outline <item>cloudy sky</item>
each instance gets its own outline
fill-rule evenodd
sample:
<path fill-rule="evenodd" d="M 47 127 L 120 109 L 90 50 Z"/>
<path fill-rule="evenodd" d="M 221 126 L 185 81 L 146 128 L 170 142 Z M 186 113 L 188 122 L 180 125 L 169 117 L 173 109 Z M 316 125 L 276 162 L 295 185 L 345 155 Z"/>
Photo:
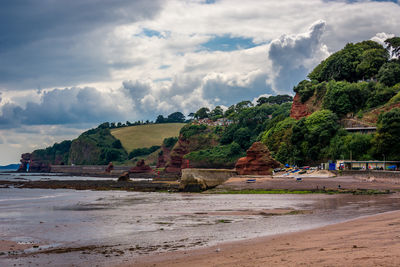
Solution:
<path fill-rule="evenodd" d="M 83 130 L 96 126 L 103 121 L 117 121 L 154 120 L 158 114 L 167 115 L 178 110 L 187 114 L 203 106 L 213 107 L 217 105 L 228 106 L 242 100 L 253 100 L 261 95 L 292 94 L 292 87 L 305 77 L 309 71 L 330 54 L 340 49 L 347 43 L 370 39 L 381 41 L 390 36 L 400 36 L 400 2 L 396 1 L 273 0 L 269 1 L 217 0 L 170 0 L 151 1 L 143 0 L 56 0 L 7 0 L 1 2 L 0 17 L 0 165 L 18 162 L 21 153 L 44 147 L 63 140 L 76 138 Z"/>

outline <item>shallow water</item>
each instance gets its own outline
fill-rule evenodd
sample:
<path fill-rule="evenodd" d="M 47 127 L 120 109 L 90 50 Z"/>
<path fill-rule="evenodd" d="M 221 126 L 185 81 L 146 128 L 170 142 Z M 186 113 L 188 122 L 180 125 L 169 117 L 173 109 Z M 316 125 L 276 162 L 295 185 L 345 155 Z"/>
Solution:
<path fill-rule="evenodd" d="M 109 245 L 125 251 L 125 256 L 134 257 L 140 254 L 211 245 L 220 242 L 237 240 L 308 229 L 387 211 L 400 209 L 400 199 L 398 195 L 359 196 L 347 195 L 321 195 L 317 194 L 301 195 L 232 195 L 224 194 L 218 195 L 196 194 L 127 192 L 119 191 L 90 191 L 2 188 L 0 192 L 0 239 L 13 241 L 38 243 L 48 247 L 77 247 L 89 245 Z M 284 209 L 311 210 L 312 214 L 269 216 L 252 213 L 248 211 L 263 211 L 272 209 Z M 68 254 L 56 255 L 59 262 L 73 264 L 82 263 L 82 254 L 79 259 Z M 54 259 L 51 255 L 40 254 L 33 261 Z M 31 257 L 18 258 L 18 262 L 32 261 Z M 94 257 L 92 253 L 83 258 L 92 262 Z M 16 260 L 0 258 L 11 264 Z"/>

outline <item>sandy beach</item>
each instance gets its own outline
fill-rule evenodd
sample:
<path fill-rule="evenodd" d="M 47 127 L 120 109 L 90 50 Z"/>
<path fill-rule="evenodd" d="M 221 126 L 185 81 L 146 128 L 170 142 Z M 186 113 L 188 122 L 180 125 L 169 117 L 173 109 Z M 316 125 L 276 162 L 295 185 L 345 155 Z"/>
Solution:
<path fill-rule="evenodd" d="M 228 243 L 203 249 L 192 250 L 181 252 L 166 253 L 156 256 L 140 258 L 123 266 L 400 266 L 400 210 L 367 217 L 311 230 L 243 241 Z"/>

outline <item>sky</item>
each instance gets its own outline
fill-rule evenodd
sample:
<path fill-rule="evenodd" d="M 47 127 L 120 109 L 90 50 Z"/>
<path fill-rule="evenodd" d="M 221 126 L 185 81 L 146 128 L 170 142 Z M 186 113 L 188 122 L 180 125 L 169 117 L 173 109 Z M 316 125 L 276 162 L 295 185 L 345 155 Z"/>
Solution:
<path fill-rule="evenodd" d="M 186 115 L 204 106 L 212 108 L 218 105 L 226 107 L 243 100 L 253 101 L 261 96 L 281 94 L 293 94 L 293 86 L 303 79 L 320 61 L 344 47 L 346 43 L 371 39 L 380 42 L 391 36 L 400 36 L 400 1 L 335 0 L 247 0 L 151 0 L 78 0 L 6 0 L 1 2 L 0 17 L 0 165 L 19 162 L 21 153 L 48 146 L 66 139 L 74 139 L 82 132 L 103 122 L 121 122 L 141 120 L 155 120 L 158 114 L 166 115 L 179 110 Z"/>

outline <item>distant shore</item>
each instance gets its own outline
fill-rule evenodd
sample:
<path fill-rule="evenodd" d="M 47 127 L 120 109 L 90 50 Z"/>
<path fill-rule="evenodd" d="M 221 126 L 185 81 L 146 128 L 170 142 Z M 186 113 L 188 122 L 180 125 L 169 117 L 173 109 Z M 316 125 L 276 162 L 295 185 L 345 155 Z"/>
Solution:
<path fill-rule="evenodd" d="M 400 266 L 400 210 L 357 219 L 350 221 L 310 230 L 248 240 L 222 244 L 206 248 L 160 254 L 155 256 L 138 258 L 120 266 L 225 266 Z"/>
<path fill-rule="evenodd" d="M 389 192 L 400 191 L 400 178 L 396 179 L 366 179 L 354 176 L 324 177 L 304 177 L 299 181 L 293 177 L 289 178 L 274 178 L 270 176 L 258 176 L 254 177 L 246 176 L 239 176 L 230 179 L 213 189 L 205 191 L 204 193 L 227 193 L 248 190 L 255 194 L 259 190 L 274 190 L 299 191 L 309 191 L 317 193 L 351 193 L 362 190 L 374 190 L 380 192 L 388 191 Z M 64 189 L 89 190 L 113 190 L 136 191 L 179 191 L 179 183 L 178 178 L 166 177 L 152 178 L 152 180 L 136 180 L 132 177 L 131 181 L 119 182 L 102 177 L 97 180 L 73 180 L 69 179 L 61 180 L 50 180 L 38 181 L 11 181 L 3 180 L 0 175 L 0 187 L 8 187 L 10 186 L 23 188 Z M 250 177 L 254 182 L 248 183 Z M 134 174 L 139 178 L 141 174 Z M 151 178 L 147 176 L 140 178 Z M 65 174 L 61 176 L 69 176 Z"/>

